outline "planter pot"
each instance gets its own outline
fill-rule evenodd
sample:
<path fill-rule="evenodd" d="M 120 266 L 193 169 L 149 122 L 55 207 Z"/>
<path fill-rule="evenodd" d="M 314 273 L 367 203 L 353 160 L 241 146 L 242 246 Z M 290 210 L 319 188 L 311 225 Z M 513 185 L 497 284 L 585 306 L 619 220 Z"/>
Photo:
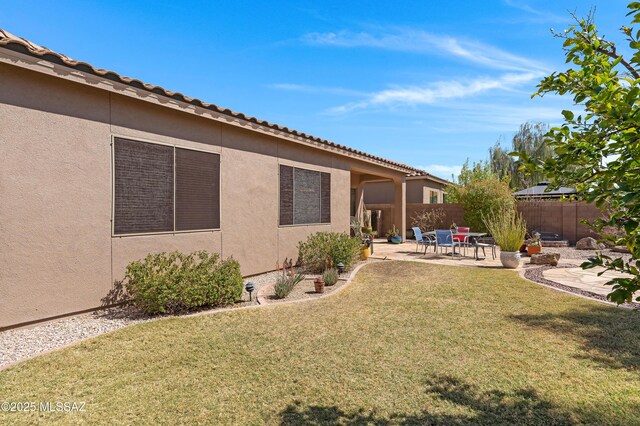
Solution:
<path fill-rule="evenodd" d="M 500 252 L 500 259 L 502 264 L 504 268 L 514 269 L 519 266 L 521 257 L 520 252 Z"/>
<path fill-rule="evenodd" d="M 542 247 L 538 245 L 539 246 L 535 246 L 529 245 L 528 247 L 527 245 L 527 250 L 526 250 L 528 255 L 531 256 L 534 254 L 539 253 L 542 251 Z"/>
<path fill-rule="evenodd" d="M 367 247 L 364 247 L 362 251 L 362 260 L 367 260 L 370 255 L 370 249 L 367 245 Z"/>
<path fill-rule="evenodd" d="M 325 284 L 322 278 L 316 278 L 314 281 L 315 292 L 318 293 L 323 293 L 324 291 Z"/>
<path fill-rule="evenodd" d="M 402 237 L 400 236 L 394 236 L 390 237 L 390 242 L 393 244 L 398 244 L 402 243 Z"/>

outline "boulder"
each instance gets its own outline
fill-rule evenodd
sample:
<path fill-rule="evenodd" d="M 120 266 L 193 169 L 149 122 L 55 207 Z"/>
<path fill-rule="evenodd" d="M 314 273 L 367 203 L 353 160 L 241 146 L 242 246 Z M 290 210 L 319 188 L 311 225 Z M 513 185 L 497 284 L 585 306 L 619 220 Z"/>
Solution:
<path fill-rule="evenodd" d="M 630 253 L 629 249 L 625 246 L 616 246 L 611 249 L 613 252 L 622 253 Z"/>
<path fill-rule="evenodd" d="M 531 256 L 530 264 L 542 265 L 546 265 L 557 266 L 558 262 L 560 258 L 560 253 L 552 253 L 544 252 L 542 253 L 536 253 Z"/>
<path fill-rule="evenodd" d="M 586 237 L 577 241 L 576 245 L 576 249 L 579 250 L 599 250 L 600 248 L 599 244 L 597 242 L 594 238 L 590 237 Z"/>

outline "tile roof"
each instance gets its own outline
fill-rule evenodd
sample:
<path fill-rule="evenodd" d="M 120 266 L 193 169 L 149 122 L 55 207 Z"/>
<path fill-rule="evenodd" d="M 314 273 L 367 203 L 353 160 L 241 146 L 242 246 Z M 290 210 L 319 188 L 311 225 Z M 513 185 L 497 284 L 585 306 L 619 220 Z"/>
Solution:
<path fill-rule="evenodd" d="M 162 87 L 146 83 L 139 80 L 121 75 L 113 71 L 97 68 L 85 62 L 75 60 L 69 57 L 20 37 L 16 36 L 5 30 L 0 29 L 0 47 L 39 58 L 57 64 L 65 66 L 110 80 L 118 82 L 159 95 L 207 109 L 226 115 L 280 131 L 350 153 L 374 160 L 402 169 L 410 176 L 422 176 L 443 180 L 424 171 L 405 164 L 383 158 L 317 137 L 283 126 L 227 109 L 203 101 L 197 98 L 191 98 L 181 93 L 167 90 Z"/>

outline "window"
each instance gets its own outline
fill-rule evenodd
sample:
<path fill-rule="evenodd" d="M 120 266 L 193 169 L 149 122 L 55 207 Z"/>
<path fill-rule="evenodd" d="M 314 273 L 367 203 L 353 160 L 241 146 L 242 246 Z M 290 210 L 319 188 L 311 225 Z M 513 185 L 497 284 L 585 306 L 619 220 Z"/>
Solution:
<path fill-rule="evenodd" d="M 430 191 L 430 204 L 437 204 L 438 202 L 438 195 L 437 191 Z"/>
<path fill-rule="evenodd" d="M 130 234 L 215 229 L 220 228 L 220 156 L 216 154 L 118 138 L 114 140 L 114 234 Z"/>
<path fill-rule="evenodd" d="M 331 223 L 331 195 L 330 191 L 331 183 L 331 175 L 327 173 L 281 165 L 280 170 L 280 225 L 289 225 L 323 223 Z"/>

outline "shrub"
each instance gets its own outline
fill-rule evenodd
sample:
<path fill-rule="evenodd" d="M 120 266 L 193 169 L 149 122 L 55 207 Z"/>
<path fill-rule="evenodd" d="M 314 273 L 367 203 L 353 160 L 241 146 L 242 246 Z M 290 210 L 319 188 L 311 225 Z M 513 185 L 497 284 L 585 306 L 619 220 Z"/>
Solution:
<path fill-rule="evenodd" d="M 310 272 L 319 273 L 323 271 L 327 262 L 335 265 L 341 262 L 348 268 L 353 264 L 360 255 L 361 247 L 361 240 L 356 238 L 352 238 L 345 233 L 327 232 L 318 232 L 308 237 L 306 241 L 300 242 L 298 246 L 300 263 Z"/>
<path fill-rule="evenodd" d="M 432 210 L 424 210 L 418 211 L 413 214 L 411 218 L 411 226 L 420 228 L 421 231 L 430 231 L 435 229 L 439 229 L 443 228 L 446 216 L 446 212 L 441 208 L 437 208 Z"/>
<path fill-rule="evenodd" d="M 322 276 L 326 286 L 332 286 L 337 283 L 337 282 L 339 278 L 339 273 L 337 269 L 335 268 L 329 268 L 323 272 Z"/>
<path fill-rule="evenodd" d="M 242 294 L 243 284 L 239 263 L 232 258 L 222 261 L 217 253 L 212 254 L 202 251 L 186 254 L 177 252 L 150 254 L 142 261 L 131 262 L 128 266 L 124 285 L 131 303 L 148 314 L 175 313 L 205 306 L 224 305 L 236 302 Z"/>
<path fill-rule="evenodd" d="M 447 193 L 451 202 L 458 203 L 462 205 L 464 209 L 464 225 L 471 228 L 473 231 L 486 232 L 487 230 L 482 217 L 489 214 L 493 211 L 499 211 L 512 208 L 515 203 L 511 190 L 505 179 L 500 179 L 492 175 L 488 176 L 472 180 L 463 185 L 458 186 L 452 185 L 447 188 Z"/>
<path fill-rule="evenodd" d="M 300 274 L 286 273 L 283 270 L 283 275 L 278 277 L 276 283 L 274 287 L 275 297 L 278 299 L 283 299 L 293 290 L 295 286 L 305 278 L 304 275 Z"/>
<path fill-rule="evenodd" d="M 483 217 L 485 225 L 502 251 L 507 252 L 515 252 L 519 251 L 524 242 L 526 234 L 526 224 L 521 214 L 516 212 L 514 208 L 494 211 Z"/>

